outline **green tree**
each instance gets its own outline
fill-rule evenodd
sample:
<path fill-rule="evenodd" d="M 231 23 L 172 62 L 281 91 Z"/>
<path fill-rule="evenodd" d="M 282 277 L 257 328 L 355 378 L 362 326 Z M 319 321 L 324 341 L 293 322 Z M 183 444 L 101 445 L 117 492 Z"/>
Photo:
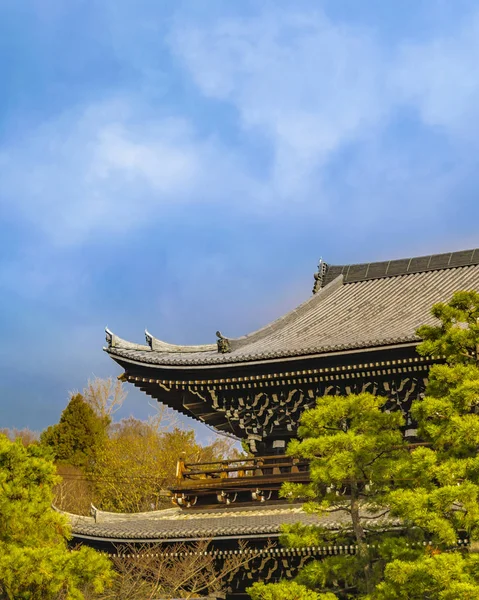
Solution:
<path fill-rule="evenodd" d="M 335 556 L 309 563 L 301 573 L 297 581 L 317 590 L 333 592 L 342 595 L 372 592 L 375 584 L 381 577 L 385 562 L 392 556 L 401 556 L 409 551 L 405 538 L 397 538 L 385 532 L 388 509 L 384 509 L 401 461 L 409 455 L 401 431 L 403 416 L 398 412 L 382 411 L 386 399 L 364 393 L 345 396 L 325 396 L 318 399 L 316 407 L 303 413 L 298 433 L 301 439 L 292 441 L 286 450 L 290 455 L 310 460 L 311 483 L 306 485 L 285 483 L 281 492 L 284 497 L 309 499 L 303 508 L 308 512 L 323 516 L 333 515 L 336 522 L 334 534 L 325 526 L 304 526 L 297 524 L 286 528 L 281 542 L 292 547 L 326 545 L 332 542 L 356 545 L 356 554 L 349 556 Z M 378 550 L 377 543 L 379 539 L 383 541 L 383 550 Z"/>
<path fill-rule="evenodd" d="M 267 585 L 261 582 L 255 583 L 246 590 L 253 600 L 334 600 L 338 597 L 331 593 L 318 593 L 308 588 L 293 581 L 289 582 L 282 582 Z"/>
<path fill-rule="evenodd" d="M 11 600 L 79 600 L 85 597 L 83 592 L 100 592 L 113 580 L 109 559 L 88 548 L 70 551 L 67 546 L 69 527 L 65 519 L 51 508 L 53 486 L 56 482 L 55 467 L 46 450 L 38 445 L 23 446 L 20 441 L 14 443 L 0 434 L 0 598 Z"/>
<path fill-rule="evenodd" d="M 385 570 L 384 581 L 378 584 L 374 596 L 374 600 L 477 600 L 479 596 L 479 556 L 472 556 L 467 558 L 457 553 L 445 553 L 431 556 L 423 556 L 413 561 L 404 561 L 396 560 L 387 565 Z"/>
<path fill-rule="evenodd" d="M 446 358 L 447 364 L 436 364 L 431 368 L 425 397 L 413 403 L 411 414 L 418 424 L 418 436 L 429 445 L 412 451 L 408 468 L 408 484 L 390 493 L 388 500 L 392 512 L 408 525 L 417 527 L 425 531 L 436 553 L 434 559 L 423 559 L 416 563 L 393 563 L 386 571 L 386 581 L 379 589 L 377 598 L 420 598 L 416 595 L 404 596 L 386 596 L 394 583 L 404 576 L 408 582 L 420 577 L 430 588 L 430 598 L 467 598 L 478 597 L 479 575 L 478 558 L 458 549 L 457 541 L 465 537 L 474 547 L 479 537 L 479 367 L 478 361 L 479 337 L 479 293 L 467 292 L 456 292 L 448 303 L 440 303 L 433 306 L 432 313 L 440 323 L 435 325 L 426 325 L 418 329 L 418 335 L 424 339 L 417 349 L 422 355 Z M 449 553 L 442 558 L 445 549 Z"/>
<path fill-rule="evenodd" d="M 338 556 L 310 562 L 300 573 L 296 581 L 314 590 L 335 589 L 341 598 L 349 593 L 373 600 L 434 599 L 445 600 L 477 598 L 479 582 L 478 557 L 461 549 L 456 542 L 465 537 L 475 548 L 479 535 L 479 317 L 479 294 L 475 292 L 456 292 L 449 303 L 438 303 L 431 309 L 437 323 L 422 326 L 417 333 L 424 340 L 417 349 L 422 355 L 445 358 L 447 364 L 436 364 L 431 368 L 425 397 L 414 402 L 411 411 L 423 443 L 407 450 L 403 441 L 397 438 L 401 417 L 380 411 L 382 400 L 368 396 L 326 397 L 318 400 L 317 407 L 304 413 L 299 433 L 302 440 L 292 442 L 288 448 L 290 454 L 311 459 L 311 484 L 307 486 L 284 485 L 283 492 L 286 496 L 311 498 L 305 509 L 320 514 L 331 510 L 347 512 L 348 519 L 332 536 L 322 527 L 290 527 L 282 541 L 288 545 L 315 545 L 335 539 L 337 544 L 353 537 L 357 547 L 357 556 Z M 387 523 L 375 529 L 363 525 L 360 516 L 361 505 L 368 510 L 389 512 L 389 517 L 400 519 L 400 535 L 396 538 Z M 356 586 L 362 569 L 364 575 Z"/>
<path fill-rule="evenodd" d="M 477 539 L 479 532 L 479 459 L 477 455 L 479 444 L 479 415 L 475 412 L 479 407 L 479 369 L 474 365 L 457 364 L 453 366 L 435 364 L 430 371 L 430 381 L 425 398 L 413 404 L 412 413 L 418 424 L 418 434 L 430 446 L 415 449 L 411 453 L 407 476 L 409 480 L 399 489 L 392 491 L 388 499 L 393 513 L 404 521 L 423 529 L 437 548 L 443 550 L 453 547 L 459 538 Z"/>
<path fill-rule="evenodd" d="M 445 357 L 449 365 L 462 364 L 472 364 L 479 365 L 479 293 L 472 291 L 460 291 L 453 294 L 449 303 L 436 303 L 431 310 L 431 314 L 441 324 L 424 325 L 417 330 L 418 336 L 424 340 L 417 349 L 420 354 L 427 356 Z"/>
<path fill-rule="evenodd" d="M 75 394 L 70 400 L 67 406 L 62 413 L 59 423 L 49 427 L 42 433 L 40 438 L 41 444 L 51 448 L 57 461 L 81 468 L 90 468 L 95 460 L 98 451 L 106 441 L 109 418 L 98 416 L 81 394 Z"/>

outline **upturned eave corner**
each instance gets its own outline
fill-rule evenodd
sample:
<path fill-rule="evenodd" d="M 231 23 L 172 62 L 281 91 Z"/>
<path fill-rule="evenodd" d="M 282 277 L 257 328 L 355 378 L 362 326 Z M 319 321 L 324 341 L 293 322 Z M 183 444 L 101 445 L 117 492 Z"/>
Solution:
<path fill-rule="evenodd" d="M 115 334 L 106 326 L 105 330 L 107 346 L 102 349 L 109 353 L 114 354 L 116 349 L 123 350 L 136 350 L 141 351 L 150 350 L 149 346 L 143 345 L 138 344 L 130 342 L 121 338 Z"/>
<path fill-rule="evenodd" d="M 107 352 L 112 348 L 114 336 L 113 332 L 107 327 L 105 327 L 105 337 L 107 344 L 108 345 L 103 347 L 103 350 Z"/>
<path fill-rule="evenodd" d="M 332 355 L 377 351 L 393 345 L 417 344 L 419 340 L 415 335 L 417 327 L 430 321 L 430 308 L 434 302 L 446 300 L 452 289 L 477 288 L 479 279 L 479 251 L 469 251 L 375 263 L 337 266 L 320 262 L 316 280 L 318 288 L 314 294 L 297 307 L 262 328 L 241 337 L 231 338 L 218 331 L 216 343 L 186 346 L 166 343 L 145 330 L 146 345 L 135 344 L 121 339 L 107 328 L 107 352 L 120 364 L 129 363 L 137 366 L 161 369 L 163 379 L 174 379 L 172 370 L 185 369 L 211 369 L 237 367 L 244 364 L 251 368 L 260 363 L 323 359 Z M 414 311 L 404 310 L 408 303 L 414 303 Z M 166 371 L 171 371 L 171 376 L 166 377 Z"/>

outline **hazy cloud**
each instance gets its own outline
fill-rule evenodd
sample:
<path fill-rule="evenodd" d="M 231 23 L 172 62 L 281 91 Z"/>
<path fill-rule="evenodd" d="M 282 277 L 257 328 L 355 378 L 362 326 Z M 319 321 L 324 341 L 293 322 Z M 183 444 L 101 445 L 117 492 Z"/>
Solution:
<path fill-rule="evenodd" d="M 308 189 L 309 178 L 318 175 L 317 169 L 324 167 L 333 153 L 350 141 L 370 135 L 370 129 L 381 121 L 390 102 L 384 83 L 386 70 L 371 32 L 334 24 L 319 11 L 303 12 L 299 9 L 269 11 L 251 18 L 217 21 L 205 26 L 178 24 L 171 36 L 171 45 L 175 54 L 182 62 L 204 95 L 231 103 L 237 109 L 241 124 L 247 135 L 263 135 L 270 142 L 273 157 L 270 182 L 273 186 L 278 201 L 292 200 L 297 193 Z"/>
<path fill-rule="evenodd" d="M 479 10 L 474 15 L 465 17 L 461 25 L 457 26 L 455 31 L 449 31 L 442 36 L 420 42 L 402 44 L 399 53 L 394 83 L 402 99 L 417 109 L 423 122 L 428 126 L 444 128 L 453 137 L 467 138 L 476 141 L 479 125 Z"/>
<path fill-rule="evenodd" d="M 64 2 L 31 2 L 31 12 L 13 1 L 0 8 L 0 64 L 6 85 L 0 98 L 0 200 L 2 244 L 0 275 L 5 396 L 14 392 L 28 407 L 35 381 L 35 418 L 46 424 L 65 399 L 66 386 L 81 387 L 91 373 L 106 374 L 116 369 L 101 351 L 104 325 L 110 325 L 120 335 L 140 340 L 144 326 L 173 342 L 211 342 L 217 328 L 238 336 L 267 322 L 309 295 L 315 263 L 321 254 L 330 262 L 376 260 L 477 245 L 478 189 L 477 147 L 479 115 L 479 12 L 475 3 L 462 0 L 446 11 L 442 2 L 407 2 L 407 7 L 345 0 L 284 2 L 138 1 L 134 6 L 125 2 Z M 22 426 L 23 411 L 12 406 L 10 422 Z"/>
<path fill-rule="evenodd" d="M 121 102 L 89 107 L 80 112 L 69 113 L 42 126 L 23 139 L 11 143 L 0 153 L 0 194 L 2 201 L 17 217 L 33 224 L 54 244 L 68 245 L 82 242 L 93 232 L 105 231 L 113 234 L 143 223 L 153 216 L 165 213 L 170 205 L 199 201 L 215 201 L 222 178 L 230 176 L 233 166 L 230 161 L 229 151 L 207 136 L 200 137 L 185 119 L 139 119 L 134 113 L 134 106 Z M 211 186 L 212 180 L 216 180 L 216 186 Z"/>

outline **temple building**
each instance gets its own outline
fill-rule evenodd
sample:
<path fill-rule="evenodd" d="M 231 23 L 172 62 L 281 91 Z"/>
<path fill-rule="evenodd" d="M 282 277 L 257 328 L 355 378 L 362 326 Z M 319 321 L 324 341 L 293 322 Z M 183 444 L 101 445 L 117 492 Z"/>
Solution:
<path fill-rule="evenodd" d="M 308 467 L 283 455 L 288 441 L 296 436 L 301 414 L 322 395 L 367 392 L 387 397 L 390 409 L 401 410 L 406 417 L 405 436 L 413 440 L 416 432 L 409 416 L 410 404 L 424 392 L 430 365 L 441 358 L 420 357 L 415 351 L 419 341 L 415 332 L 420 325 L 435 322 L 430 311 L 434 303 L 448 300 L 458 290 L 479 290 L 479 253 L 478 249 L 398 260 L 336 266 L 321 261 L 314 277 L 313 293 L 303 304 L 259 330 L 237 339 L 216 331 L 216 340 L 204 345 L 184 346 L 164 342 L 147 331 L 145 344 L 126 341 L 108 330 L 106 351 L 124 370 L 122 378 L 164 404 L 218 430 L 246 441 L 253 458 L 220 465 L 189 465 L 179 462 L 177 484 L 171 490 L 176 506 L 169 511 L 132 516 L 110 515 L 99 512 L 93 517 L 78 518 L 74 527 L 74 539 L 102 548 L 124 542 L 152 543 L 212 539 L 217 551 L 233 551 L 239 539 L 249 539 L 253 550 L 259 552 L 256 567 L 267 580 L 290 575 L 310 556 L 347 551 L 347 548 L 284 549 L 278 546 L 266 557 L 260 554 L 268 540 L 277 540 L 282 522 L 315 522 L 316 517 L 303 513 L 300 506 L 283 503 L 277 496 L 282 481 L 308 481 Z M 244 581 L 233 585 L 232 590 L 241 593 L 249 578 L 243 573 Z"/>

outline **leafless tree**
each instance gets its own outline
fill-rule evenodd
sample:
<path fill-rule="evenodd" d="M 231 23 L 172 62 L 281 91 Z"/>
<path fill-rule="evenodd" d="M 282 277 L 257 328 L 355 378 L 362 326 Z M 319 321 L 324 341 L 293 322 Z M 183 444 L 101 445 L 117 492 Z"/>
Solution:
<path fill-rule="evenodd" d="M 37 443 L 39 440 L 39 433 L 28 428 L 19 429 L 15 428 L 11 429 L 5 428 L 0 429 L 0 434 L 2 434 L 9 438 L 12 441 L 20 440 L 24 446 L 28 446 L 31 444 Z"/>
<path fill-rule="evenodd" d="M 100 417 L 107 417 L 111 419 L 114 413 L 120 409 L 127 395 L 121 380 L 110 377 L 103 379 L 95 376 L 93 379 L 89 379 L 87 385 L 83 390 L 82 394 L 85 400 Z"/>
<path fill-rule="evenodd" d="M 80 468 L 69 465 L 61 464 L 57 464 L 57 473 L 61 478 L 60 482 L 53 488 L 54 496 L 53 503 L 58 509 L 75 514 L 88 516 L 90 513 L 90 509 L 93 498 L 93 494 L 91 481 L 84 474 Z"/>
<path fill-rule="evenodd" d="M 178 544 L 169 547 L 168 551 L 161 545 L 140 548 L 131 547 L 119 549 L 117 554 L 112 559 L 117 575 L 113 588 L 101 596 L 101 600 L 148 600 L 182 598 L 188 599 L 224 591 L 235 574 L 240 569 L 246 567 L 257 554 L 249 551 L 246 542 L 241 542 L 236 553 L 218 556 L 212 549 L 209 541 L 198 541 L 194 545 Z M 262 551 L 268 553 L 269 546 Z"/>

